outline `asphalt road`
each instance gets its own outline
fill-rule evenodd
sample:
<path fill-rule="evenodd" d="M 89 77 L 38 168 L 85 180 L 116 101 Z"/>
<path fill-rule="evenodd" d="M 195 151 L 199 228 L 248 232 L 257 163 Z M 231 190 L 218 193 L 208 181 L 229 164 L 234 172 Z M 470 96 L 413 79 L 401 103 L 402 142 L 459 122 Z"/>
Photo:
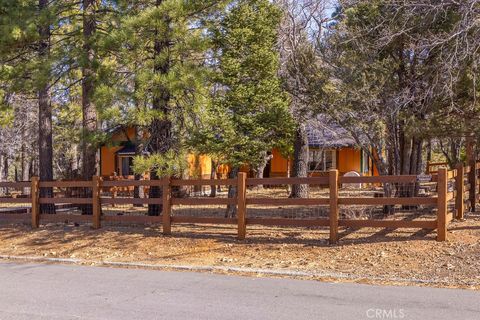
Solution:
<path fill-rule="evenodd" d="M 373 286 L 369 285 L 328 283 L 286 279 L 255 278 L 204 273 L 172 272 L 149 270 L 43 264 L 24 264 L 0 262 L 0 319 L 129 319 L 290 319 L 480 319 L 480 292 L 461 290 L 407 287 Z"/>

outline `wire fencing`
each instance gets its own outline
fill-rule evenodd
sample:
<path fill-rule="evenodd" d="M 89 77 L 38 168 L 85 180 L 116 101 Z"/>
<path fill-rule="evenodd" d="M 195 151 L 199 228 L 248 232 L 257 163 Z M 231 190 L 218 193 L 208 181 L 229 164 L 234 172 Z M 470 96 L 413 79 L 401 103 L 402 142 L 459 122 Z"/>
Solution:
<path fill-rule="evenodd" d="M 32 225 L 37 228 L 41 223 L 60 222 L 91 223 L 95 229 L 106 223 L 151 224 L 162 224 L 164 234 L 170 234 L 172 224 L 189 223 L 230 224 L 237 225 L 238 237 L 242 240 L 246 235 L 248 225 L 264 225 L 310 227 L 330 227 L 330 242 L 338 241 L 338 227 L 369 227 L 438 229 L 438 240 L 445 240 L 447 224 L 455 217 L 463 216 L 466 191 L 463 169 L 449 170 L 439 168 L 438 173 L 426 176 L 405 176 L 339 177 L 337 170 L 331 170 L 327 176 L 300 178 L 246 178 L 246 173 L 239 173 L 238 178 L 207 180 L 198 179 L 188 180 L 165 178 L 158 180 L 103 180 L 94 176 L 91 181 L 38 181 L 37 177 L 30 182 L 14 183 L 0 183 L 0 187 L 9 190 L 0 200 L 1 208 L 9 210 L 23 220 L 29 216 L 29 211 L 19 212 L 29 205 Z M 295 193 L 302 194 L 301 198 L 294 197 Z"/>
<path fill-rule="evenodd" d="M 0 182 L 0 222 L 4 220 L 10 220 L 20 222 L 24 222 L 29 221 L 31 214 L 31 182 Z"/>
<path fill-rule="evenodd" d="M 328 204 L 329 194 L 329 186 L 327 177 L 318 177 L 314 178 L 271 178 L 270 180 L 258 179 L 247 179 L 247 190 L 246 194 L 247 202 L 248 218 L 257 219 L 281 218 L 286 219 L 309 220 L 324 218 L 329 217 L 329 208 Z M 302 196 L 303 200 L 297 201 L 297 196 Z"/>

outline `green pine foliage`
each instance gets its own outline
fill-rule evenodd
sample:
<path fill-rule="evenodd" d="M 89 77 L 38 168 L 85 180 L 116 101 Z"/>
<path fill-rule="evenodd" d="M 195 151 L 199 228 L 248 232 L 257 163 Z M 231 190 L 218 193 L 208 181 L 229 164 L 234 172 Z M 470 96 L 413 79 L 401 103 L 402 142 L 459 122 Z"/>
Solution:
<path fill-rule="evenodd" d="M 292 139 L 293 122 L 288 111 L 288 97 L 282 89 L 278 75 L 279 63 L 279 55 L 276 49 L 278 25 L 281 17 L 281 12 L 275 5 L 266 0 L 244 0 L 233 3 L 214 31 L 214 41 L 218 54 L 218 68 L 212 101 L 204 110 L 204 117 L 191 143 L 197 147 L 200 152 L 210 154 L 221 162 L 236 168 L 246 164 L 254 166 L 262 162 L 263 153 L 275 147 L 282 147 Z"/>
<path fill-rule="evenodd" d="M 133 4 L 129 1 L 120 1 L 118 5 L 119 19 L 114 23 L 118 26 L 102 43 L 103 50 L 110 55 L 108 61 L 103 60 L 100 66 L 102 81 L 97 88 L 96 101 L 102 109 L 102 118 L 109 123 L 113 124 L 133 125 L 147 132 L 154 120 L 169 121 L 172 126 L 172 141 L 165 142 L 165 149 L 161 149 L 152 142 L 152 131 L 144 141 L 140 141 L 145 152 L 135 159 L 135 168 L 142 172 L 149 168 L 158 173 L 172 172 L 169 168 L 177 168 L 181 171 L 184 166 L 176 162 L 186 150 L 185 139 L 188 135 L 187 128 L 192 122 L 208 95 L 207 78 L 210 72 L 207 62 L 207 53 L 211 45 L 211 40 L 206 30 L 209 21 L 216 11 L 222 8 L 224 1 L 213 0 L 205 1 L 186 1 L 167 0 L 163 1 L 138 1 Z M 166 105 L 163 110 L 158 108 L 159 96 Z M 173 151 L 178 157 L 171 157 Z"/>

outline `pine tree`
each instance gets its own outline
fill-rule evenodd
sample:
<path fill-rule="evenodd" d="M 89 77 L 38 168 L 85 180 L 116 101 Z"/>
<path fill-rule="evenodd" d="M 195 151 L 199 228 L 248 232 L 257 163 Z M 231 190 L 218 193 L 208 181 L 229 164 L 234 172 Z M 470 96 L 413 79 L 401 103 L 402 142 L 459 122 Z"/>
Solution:
<path fill-rule="evenodd" d="M 184 156 L 185 150 L 184 141 L 186 125 L 195 114 L 199 104 L 199 92 L 204 91 L 206 72 L 205 60 L 209 42 L 205 30 L 205 21 L 224 2 L 215 0 L 205 1 L 190 1 L 156 0 L 154 1 L 140 1 L 133 4 L 129 2 L 119 2 L 119 10 L 123 13 L 119 23 L 121 27 L 113 33 L 108 45 L 113 48 L 117 47 L 115 55 L 118 64 L 115 72 L 122 71 L 125 77 L 120 87 L 129 106 L 122 116 L 125 122 L 143 127 L 146 133 L 146 140 L 141 142 L 143 149 L 142 155 L 137 156 L 134 161 L 134 170 L 138 174 L 149 170 L 151 179 L 157 179 L 174 174 L 180 174 L 184 165 Z M 160 205 L 149 205 L 149 215 L 159 215 L 161 210 Z M 161 188 L 151 187 L 149 197 L 161 197 Z"/>
<path fill-rule="evenodd" d="M 6 7 L 1 7 L 2 17 L 3 36 L 1 40 L 0 58 L 2 62 L 2 67 L 0 73 L 0 81 L 5 84 L 4 92 L 11 97 L 36 98 L 38 102 L 38 142 L 39 176 L 43 181 L 53 180 L 53 146 L 52 101 L 52 87 L 54 83 L 54 73 L 53 66 L 58 56 L 58 52 L 52 49 L 52 32 L 56 32 L 61 29 L 60 22 L 61 9 L 64 5 L 63 1 L 54 1 L 38 0 L 38 2 L 30 1 L 7 1 Z M 53 196 L 51 188 L 41 188 L 41 197 L 49 197 Z M 42 205 L 42 211 L 49 213 L 54 213 L 54 207 L 50 205 Z M 3 99 L 4 104 L 9 104 L 9 99 Z"/>
<path fill-rule="evenodd" d="M 96 73 L 94 64 L 96 59 L 94 46 L 95 47 L 97 20 L 97 12 L 100 6 L 100 1 L 96 0 L 83 0 L 82 9 L 82 26 L 83 34 L 81 62 L 82 80 L 82 128 L 83 132 L 82 141 L 82 176 L 84 180 L 90 180 L 96 173 L 97 160 L 96 158 L 98 145 L 92 142 L 92 137 L 97 133 L 98 125 L 98 119 L 96 106 L 92 100 L 95 92 L 95 77 Z"/>
<path fill-rule="evenodd" d="M 262 172 L 265 165 L 267 152 L 287 140 L 291 141 L 293 125 L 288 109 L 288 98 L 282 90 L 278 75 L 279 57 L 276 49 L 278 25 L 280 21 L 281 13 L 278 7 L 266 0 L 241 0 L 233 3 L 215 31 L 215 37 L 218 53 L 218 75 L 216 96 L 205 111 L 206 115 L 195 137 L 194 144 L 202 146 L 201 152 L 218 156 L 221 162 L 227 164 L 231 167 L 230 177 L 235 177 L 243 164 Z M 229 196 L 233 197 L 236 189 L 230 188 Z M 228 215 L 233 215 L 235 211 L 229 210 Z"/>

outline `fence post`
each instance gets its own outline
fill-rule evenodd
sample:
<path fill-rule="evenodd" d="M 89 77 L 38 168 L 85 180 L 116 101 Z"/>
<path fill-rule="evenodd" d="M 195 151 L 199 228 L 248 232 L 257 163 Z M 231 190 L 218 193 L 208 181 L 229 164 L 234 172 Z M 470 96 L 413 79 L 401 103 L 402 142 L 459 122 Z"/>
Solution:
<path fill-rule="evenodd" d="M 31 178 L 31 220 L 32 228 L 38 228 L 39 226 L 40 215 L 39 208 L 40 210 L 39 203 L 39 177 L 35 176 Z"/>
<path fill-rule="evenodd" d="M 468 176 L 469 186 L 470 184 L 469 194 L 470 210 L 471 212 L 475 212 L 476 206 L 476 197 L 477 191 L 476 193 L 477 185 L 477 178 L 476 161 L 474 161 L 476 160 L 470 161 L 469 166 L 470 164 L 470 171 Z"/>
<path fill-rule="evenodd" d="M 476 172 L 475 179 L 475 184 L 474 201 L 475 205 L 479 200 L 479 197 L 478 197 L 480 193 L 480 187 L 479 185 L 477 190 L 477 185 L 479 181 L 480 177 L 480 170 L 477 170 L 477 166 L 479 163 L 477 159 L 475 162 L 475 174 Z M 474 205 L 472 213 L 476 211 L 476 206 L 475 207 Z"/>
<path fill-rule="evenodd" d="M 464 199 L 463 201 L 464 193 L 464 167 L 463 163 L 459 163 L 456 168 L 457 172 L 456 179 L 456 197 L 455 201 L 456 213 L 456 219 L 460 219 L 459 220 L 463 219 L 464 215 Z"/>
<path fill-rule="evenodd" d="M 242 172 L 238 172 L 237 191 L 237 208 L 238 230 L 238 240 L 244 240 L 246 236 L 246 173 Z"/>
<path fill-rule="evenodd" d="M 437 191 L 438 195 L 437 200 L 437 209 L 438 207 L 437 216 L 437 241 L 445 241 L 447 237 L 447 223 L 446 219 L 447 213 L 447 168 L 439 168 L 438 173 L 438 182 Z"/>
<path fill-rule="evenodd" d="M 162 230 L 164 235 L 170 235 L 171 233 L 171 178 L 169 177 L 164 179 L 166 180 L 162 186 L 163 190 L 162 195 Z"/>
<path fill-rule="evenodd" d="M 92 220 L 93 228 L 97 229 L 101 227 L 101 213 L 100 192 L 100 186 L 101 180 L 99 176 L 93 176 L 92 179 L 92 216 L 93 222 Z"/>
<path fill-rule="evenodd" d="M 330 236 L 329 238 L 330 244 L 334 244 L 338 242 L 338 222 L 339 218 L 338 197 L 338 170 L 334 169 L 329 171 L 329 201 L 330 211 L 329 215 L 330 229 Z"/>

